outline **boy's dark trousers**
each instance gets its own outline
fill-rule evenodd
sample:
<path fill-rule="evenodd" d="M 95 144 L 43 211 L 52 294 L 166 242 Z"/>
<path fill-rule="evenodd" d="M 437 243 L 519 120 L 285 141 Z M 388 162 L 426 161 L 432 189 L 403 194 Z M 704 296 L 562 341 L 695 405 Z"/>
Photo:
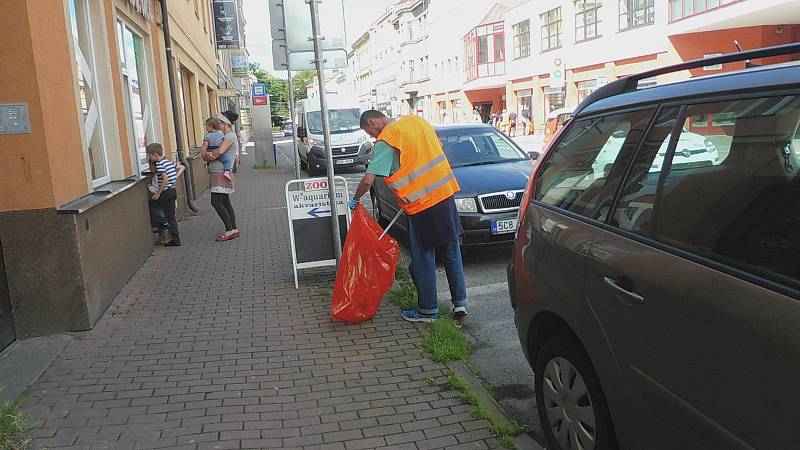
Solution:
<path fill-rule="evenodd" d="M 180 240 L 177 221 L 175 215 L 175 202 L 178 194 L 174 188 L 168 188 L 163 191 L 158 200 L 153 200 L 152 195 L 149 201 L 152 211 L 154 206 L 162 210 L 169 227 L 173 243 L 174 242 L 179 243 Z"/>

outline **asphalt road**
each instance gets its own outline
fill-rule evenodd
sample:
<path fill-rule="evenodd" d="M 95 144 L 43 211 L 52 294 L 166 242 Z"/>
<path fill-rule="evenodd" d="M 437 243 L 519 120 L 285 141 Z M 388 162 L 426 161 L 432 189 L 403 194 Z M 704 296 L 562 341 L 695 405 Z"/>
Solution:
<path fill-rule="evenodd" d="M 542 445 L 544 441 L 538 417 L 533 389 L 533 374 L 520 348 L 513 319 L 513 311 L 510 305 L 506 275 L 506 266 L 511 253 L 511 245 L 471 248 L 464 257 L 464 267 L 468 290 L 468 316 L 463 322 L 463 329 L 475 347 L 470 360 L 478 368 L 483 379 L 491 387 L 496 399 L 504 408 L 506 412 L 530 428 L 532 437 Z M 338 169 L 336 174 L 346 178 L 351 196 L 363 174 L 363 168 Z M 439 266 L 437 283 L 440 303 L 449 304 L 450 298 L 444 268 Z M 293 153 L 291 140 L 276 140 L 282 164 L 289 164 Z M 401 233 L 392 231 L 401 244 L 404 256 L 408 260 L 407 240 Z M 372 206 L 368 194 L 362 198 L 362 202 L 369 211 Z"/>

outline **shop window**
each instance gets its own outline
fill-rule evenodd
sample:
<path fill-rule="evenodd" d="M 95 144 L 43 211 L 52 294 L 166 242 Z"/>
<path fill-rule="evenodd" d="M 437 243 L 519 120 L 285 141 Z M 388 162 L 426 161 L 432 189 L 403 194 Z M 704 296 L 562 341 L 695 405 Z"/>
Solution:
<path fill-rule="evenodd" d="M 599 15 L 599 10 L 602 4 L 599 0 L 575 0 L 575 7 L 576 12 L 575 17 L 575 41 L 578 42 L 595 38 L 600 37 L 598 26 L 600 22 Z"/>
<path fill-rule="evenodd" d="M 196 144 L 193 137 L 195 133 L 193 125 L 195 121 L 192 98 L 192 91 L 190 81 L 190 73 L 185 68 L 181 67 L 178 71 L 178 89 L 179 101 L 182 106 L 182 115 L 184 120 L 183 133 L 183 137 L 185 145 L 184 150 Z M 223 104 L 223 99 L 220 99 L 220 104 L 222 111 L 228 108 Z"/>
<path fill-rule="evenodd" d="M 620 12 L 619 27 L 620 31 L 653 24 L 654 22 L 655 11 L 654 0 L 620 0 Z"/>
<path fill-rule="evenodd" d="M 513 25 L 514 45 L 514 58 L 517 59 L 526 57 L 530 55 L 530 20 L 525 20 Z"/>
<path fill-rule="evenodd" d="M 144 39 L 128 25 L 118 19 L 117 24 L 117 38 L 120 48 L 120 61 L 124 93 L 125 93 L 126 116 L 134 157 L 134 170 L 138 173 L 148 170 L 149 163 L 145 150 L 146 145 L 153 141 L 153 131 L 151 109 L 149 99 L 149 91 L 148 80 L 146 75 Z"/>
<path fill-rule="evenodd" d="M 103 140 L 102 119 L 103 115 L 98 102 L 98 85 L 95 73 L 95 56 L 92 30 L 97 28 L 90 21 L 89 0 L 68 0 L 68 7 L 76 66 L 73 73 L 75 79 L 82 122 L 83 140 L 84 150 L 89 163 L 90 175 L 94 187 L 111 181 L 106 150 Z"/>
<path fill-rule="evenodd" d="M 540 15 L 542 25 L 541 26 L 542 52 L 562 47 L 561 46 L 561 8 L 558 7 Z"/>
<path fill-rule="evenodd" d="M 518 91 L 516 92 L 517 102 L 517 116 L 523 118 L 525 124 L 532 119 L 532 90 L 528 89 L 526 90 Z"/>
<path fill-rule="evenodd" d="M 576 85 L 578 92 L 578 102 L 582 101 L 592 93 L 598 89 L 598 82 L 597 78 L 592 80 L 580 81 L 576 83 Z"/>
<path fill-rule="evenodd" d="M 546 118 L 550 112 L 560 109 L 565 107 L 565 101 L 566 95 L 565 88 L 559 88 L 547 87 L 544 91 L 544 101 L 545 111 L 544 118 Z"/>

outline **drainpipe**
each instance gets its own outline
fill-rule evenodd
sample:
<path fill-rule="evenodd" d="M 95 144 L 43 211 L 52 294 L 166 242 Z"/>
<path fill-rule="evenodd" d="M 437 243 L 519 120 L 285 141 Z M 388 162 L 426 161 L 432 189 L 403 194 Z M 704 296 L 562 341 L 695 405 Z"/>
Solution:
<path fill-rule="evenodd" d="M 194 204 L 194 199 L 196 195 L 193 183 L 192 168 L 186 161 L 183 150 L 181 140 L 181 134 L 180 113 L 178 103 L 174 69 L 174 64 L 169 27 L 169 19 L 167 7 L 167 0 L 160 0 L 161 13 L 166 53 L 167 70 L 173 116 L 174 125 L 176 136 L 176 151 L 179 161 L 185 168 L 184 179 L 188 208 L 193 212 L 199 212 L 198 208 Z"/>

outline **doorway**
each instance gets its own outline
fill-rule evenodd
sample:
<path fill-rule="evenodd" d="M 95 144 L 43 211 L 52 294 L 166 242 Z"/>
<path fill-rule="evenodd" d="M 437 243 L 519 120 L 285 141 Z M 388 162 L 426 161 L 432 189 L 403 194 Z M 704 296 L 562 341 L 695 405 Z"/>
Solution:
<path fill-rule="evenodd" d="M 492 111 L 492 107 L 493 103 L 491 102 L 485 102 L 481 103 L 477 103 L 473 106 L 478 112 L 480 116 L 483 123 L 488 123 L 490 119 Z"/>
<path fill-rule="evenodd" d="M 15 340 L 16 336 L 11 304 L 3 255 L 2 244 L 0 241 L 0 350 L 2 350 Z"/>

